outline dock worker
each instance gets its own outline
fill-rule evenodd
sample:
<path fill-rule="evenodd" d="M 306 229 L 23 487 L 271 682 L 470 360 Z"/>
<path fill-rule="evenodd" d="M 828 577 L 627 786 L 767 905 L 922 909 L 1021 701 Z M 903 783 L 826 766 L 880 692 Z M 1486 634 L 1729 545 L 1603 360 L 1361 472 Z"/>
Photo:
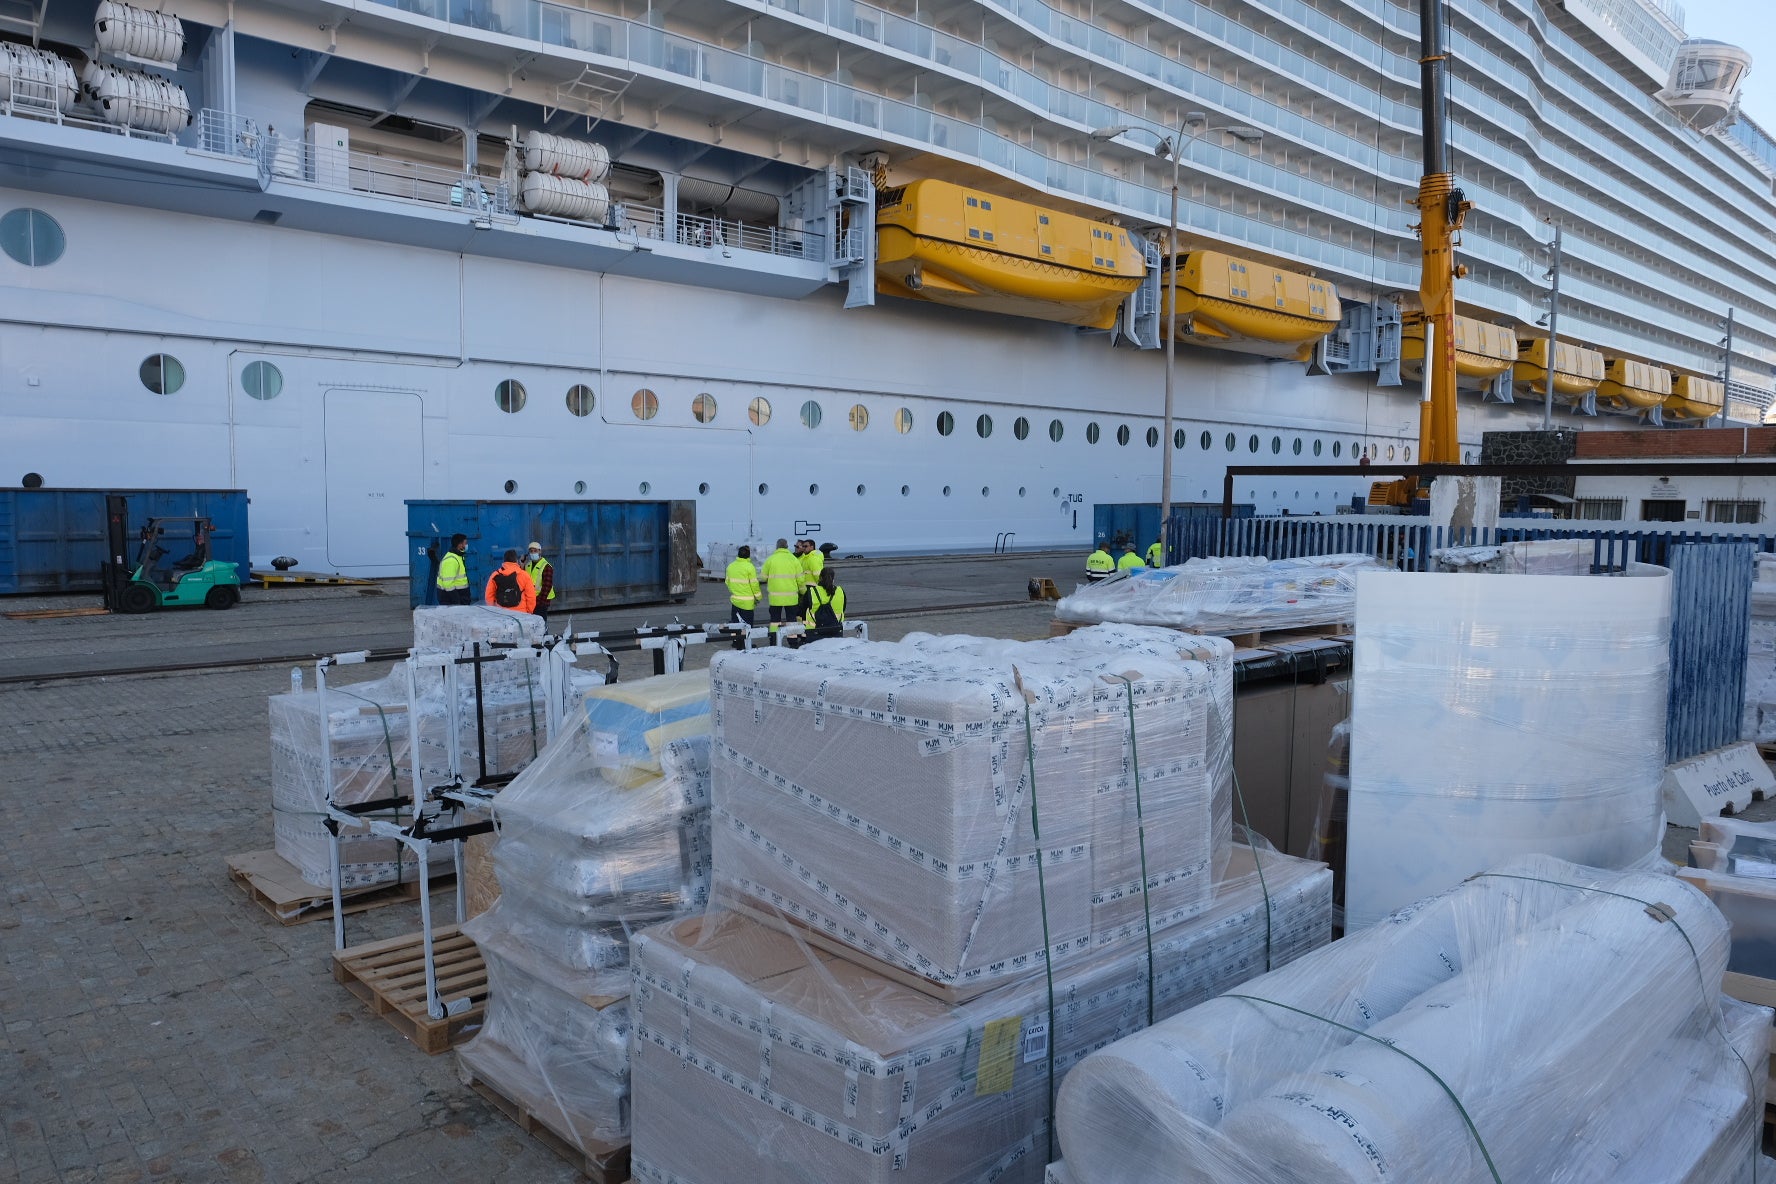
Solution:
<path fill-rule="evenodd" d="M 1121 556 L 1116 565 L 1116 569 L 1120 574 L 1143 569 L 1144 565 L 1140 554 L 1131 548 Z"/>
<path fill-rule="evenodd" d="M 1100 540 L 1096 549 L 1088 557 L 1086 564 L 1086 577 L 1089 582 L 1098 582 L 1115 573 L 1117 566 L 1116 561 L 1110 554 L 1106 540 Z"/>
<path fill-rule="evenodd" d="M 534 613 L 536 604 L 536 588 L 520 563 L 518 552 L 513 548 L 504 553 L 504 562 L 489 578 L 485 591 L 485 602 L 489 605 L 526 613 Z"/>
<path fill-rule="evenodd" d="M 541 543 L 533 540 L 529 545 L 526 558 L 522 565 L 534 585 L 536 602 L 534 613 L 545 620 L 556 596 L 552 564 L 543 556 Z"/>
<path fill-rule="evenodd" d="M 820 574 L 824 567 L 825 559 L 824 553 L 818 549 L 812 539 L 801 539 L 798 544 L 802 574 L 800 591 L 804 601 L 818 583 Z"/>
<path fill-rule="evenodd" d="M 761 574 L 763 578 L 768 608 L 770 633 L 776 635 L 781 624 L 793 623 L 801 597 L 802 565 L 797 556 L 791 552 L 788 540 L 780 537 L 773 553 L 765 559 Z"/>
<path fill-rule="evenodd" d="M 437 600 L 438 605 L 469 605 L 471 601 L 466 564 L 463 557 L 467 549 L 468 542 L 466 534 L 458 533 L 451 536 L 450 547 L 440 562 L 436 578 Z"/>
<path fill-rule="evenodd" d="M 830 569 L 823 569 L 816 583 L 810 590 L 804 617 L 807 632 L 791 644 L 804 644 L 809 641 L 843 636 L 846 599 L 844 589 L 838 585 L 835 572 Z"/>
<path fill-rule="evenodd" d="M 1165 550 L 1163 540 L 1156 540 L 1147 550 L 1145 558 L 1145 565 L 1150 568 L 1157 568 L 1165 566 L 1164 560 Z"/>
<path fill-rule="evenodd" d="M 751 557 L 750 545 L 742 545 L 738 549 L 736 558 L 726 567 L 725 579 L 731 602 L 731 621 L 750 627 L 755 623 L 754 615 L 761 592 L 759 572 Z M 743 639 L 736 637 L 733 648 L 744 649 Z"/>

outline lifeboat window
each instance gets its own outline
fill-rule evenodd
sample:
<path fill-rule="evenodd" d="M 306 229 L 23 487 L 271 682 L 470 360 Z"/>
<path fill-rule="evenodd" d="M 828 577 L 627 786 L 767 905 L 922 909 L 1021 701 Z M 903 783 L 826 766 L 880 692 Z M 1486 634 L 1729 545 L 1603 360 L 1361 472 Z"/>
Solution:
<path fill-rule="evenodd" d="M 1145 433 L 1146 445 L 1151 448 L 1158 446 L 1160 435 L 1159 429 L 1154 427 L 1149 427 Z"/>
<path fill-rule="evenodd" d="M 1048 435 L 1052 442 L 1059 442 L 1063 439 L 1064 433 L 1064 425 L 1062 421 L 1058 419 L 1052 419 L 1048 428 Z"/>
<path fill-rule="evenodd" d="M 576 384 L 567 391 L 565 399 L 566 405 L 571 414 L 577 417 L 585 417 L 594 410 L 596 403 L 595 393 L 592 388 L 584 384 Z"/>
<path fill-rule="evenodd" d="M 1014 436 L 1017 440 L 1021 441 L 1027 439 L 1030 431 L 1030 425 L 1027 418 L 1020 416 L 1015 419 L 1013 428 Z"/>
<path fill-rule="evenodd" d="M 155 354 L 146 358 L 139 367 L 139 377 L 146 388 L 154 394 L 169 395 L 177 392 L 182 386 L 185 379 L 185 372 L 181 363 L 171 355 Z"/>
<path fill-rule="evenodd" d="M 1312 454 L 1317 457 L 1321 455 L 1323 442 L 1317 439 L 1312 442 Z"/>
<path fill-rule="evenodd" d="M 1086 437 L 1089 444 L 1095 444 L 1099 442 L 1100 436 L 1100 430 L 1099 426 L 1095 421 L 1087 424 L 1086 433 Z"/>
<path fill-rule="evenodd" d="M 772 407 L 768 399 L 761 397 L 755 397 L 749 402 L 748 413 L 750 421 L 756 426 L 764 426 L 770 421 L 772 414 Z"/>
<path fill-rule="evenodd" d="M 991 200 L 983 199 L 980 202 L 980 208 L 984 210 L 991 210 L 992 208 Z"/>
<path fill-rule="evenodd" d="M 954 417 L 949 411 L 940 412 L 935 423 L 940 436 L 949 436 L 954 431 Z"/>
<path fill-rule="evenodd" d="M 1248 451 L 1254 453 L 1258 452 L 1260 445 L 1260 440 L 1257 434 L 1251 434 L 1248 439 Z"/>
<path fill-rule="evenodd" d="M 59 223 L 46 212 L 29 208 L 17 208 L 0 217 L 0 250 L 16 262 L 28 267 L 46 266 L 58 261 L 65 248 L 65 235 Z"/>
<path fill-rule="evenodd" d="M 1205 453 L 1215 444 L 1215 437 L 1210 435 L 1208 432 L 1204 432 L 1197 443 L 1202 445 L 1202 449 Z"/>
<path fill-rule="evenodd" d="M 1174 450 L 1182 450 L 1186 448 L 1187 444 L 1187 433 L 1183 428 L 1174 429 L 1173 439 Z"/>
<path fill-rule="evenodd" d="M 986 414 L 982 414 L 977 417 L 976 426 L 977 435 L 983 439 L 990 437 L 993 429 L 993 422 L 990 416 Z"/>
<path fill-rule="evenodd" d="M 1300 455 L 1303 449 L 1303 441 L 1298 437 L 1293 440 L 1292 451 L 1294 455 Z"/>
<path fill-rule="evenodd" d="M 988 231 L 983 233 L 982 237 L 984 241 L 994 241 L 994 232 Z"/>
<path fill-rule="evenodd" d="M 1050 218 L 1045 214 L 1039 216 L 1039 224 L 1044 225 L 1050 224 Z"/>
<path fill-rule="evenodd" d="M 1227 451 L 1231 452 L 1236 449 L 1236 437 L 1234 433 L 1230 432 L 1225 435 L 1224 445 Z"/>
<path fill-rule="evenodd" d="M 901 434 L 909 434 L 913 426 L 913 416 L 909 408 L 901 407 L 895 412 L 894 423 L 897 432 Z"/>
<path fill-rule="evenodd" d="M 1342 447 L 1341 442 L 1334 441 L 1332 445 L 1332 454 L 1333 458 L 1337 458 L 1341 456 Z"/>
<path fill-rule="evenodd" d="M 508 413 L 517 413 L 525 406 L 527 394 L 522 384 L 516 380 L 507 379 L 497 384 L 495 394 L 496 405 L 502 411 Z"/>
<path fill-rule="evenodd" d="M 1129 442 L 1131 437 L 1131 433 L 1127 425 L 1119 425 L 1116 435 L 1118 444 L 1125 447 Z"/>
<path fill-rule="evenodd" d="M 969 228 L 969 237 L 977 239 L 981 237 L 981 233 L 979 229 L 975 228 Z"/>
<path fill-rule="evenodd" d="M 819 403 L 813 400 L 807 400 L 802 405 L 800 411 L 801 422 L 809 429 L 817 428 L 822 421 L 823 413 Z"/>
<path fill-rule="evenodd" d="M 967 206 L 972 208 L 978 206 L 978 200 L 974 197 L 971 196 L 966 198 L 966 202 Z"/>
<path fill-rule="evenodd" d="M 699 394 L 693 399 L 692 408 L 694 418 L 700 423 L 711 423 L 716 417 L 718 406 L 716 399 L 711 395 L 705 392 Z"/>
<path fill-rule="evenodd" d="M 852 406 L 849 412 L 849 423 L 852 430 L 860 432 L 866 430 L 870 419 L 868 410 L 863 404 L 857 404 Z"/>
<path fill-rule="evenodd" d="M 249 397 L 263 401 L 274 399 L 281 393 L 283 382 L 281 373 L 274 364 L 264 361 L 255 361 L 248 364 L 243 370 L 241 380 L 242 388 Z"/>
<path fill-rule="evenodd" d="M 1045 244 L 1041 246 L 1041 253 L 1051 255 L 1053 254 L 1052 247 Z"/>
<path fill-rule="evenodd" d="M 1273 436 L 1270 446 L 1271 452 L 1275 455 L 1280 454 L 1282 445 L 1281 440 L 1279 436 Z"/>
<path fill-rule="evenodd" d="M 658 399 L 654 392 L 645 388 L 636 391 L 631 400 L 632 412 L 637 419 L 644 420 L 650 420 L 658 413 Z"/>

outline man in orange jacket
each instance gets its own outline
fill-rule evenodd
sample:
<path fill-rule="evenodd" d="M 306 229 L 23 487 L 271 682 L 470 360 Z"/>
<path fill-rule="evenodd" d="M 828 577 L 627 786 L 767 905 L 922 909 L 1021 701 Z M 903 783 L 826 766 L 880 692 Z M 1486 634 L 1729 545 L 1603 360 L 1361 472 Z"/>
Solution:
<path fill-rule="evenodd" d="M 517 550 L 507 550 L 504 556 L 504 563 L 490 577 L 485 588 L 485 600 L 488 605 L 526 613 L 534 613 L 536 601 L 536 591 L 534 583 L 519 563 Z"/>

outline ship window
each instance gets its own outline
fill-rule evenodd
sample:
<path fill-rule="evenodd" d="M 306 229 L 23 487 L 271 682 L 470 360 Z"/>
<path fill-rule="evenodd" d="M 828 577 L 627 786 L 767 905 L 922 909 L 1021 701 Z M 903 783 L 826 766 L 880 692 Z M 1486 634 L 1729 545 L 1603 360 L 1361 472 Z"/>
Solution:
<path fill-rule="evenodd" d="M 503 484 L 502 489 L 508 494 L 512 494 L 518 491 L 518 483 L 514 480 L 508 479 Z"/>
<path fill-rule="evenodd" d="M 952 491 L 950 486 L 947 485 L 942 488 L 942 496 L 949 497 Z"/>
<path fill-rule="evenodd" d="M 993 422 L 990 416 L 986 414 L 982 414 L 977 417 L 976 426 L 977 435 L 983 439 L 990 437 L 993 430 Z"/>
<path fill-rule="evenodd" d="M 869 408 L 860 403 L 852 403 L 851 408 L 851 431 L 860 432 L 865 428 L 869 427 Z"/>
<path fill-rule="evenodd" d="M 1039 224 L 1044 225 L 1050 224 L 1050 220 L 1047 214 L 1039 215 Z"/>
<path fill-rule="evenodd" d="M 631 400 L 632 412 L 637 419 L 644 420 L 651 420 L 657 414 L 659 406 L 656 394 L 649 389 L 643 388 L 636 391 Z"/>
<path fill-rule="evenodd" d="M 183 385 L 186 374 L 181 363 L 171 355 L 155 354 L 148 357 L 142 362 L 139 371 L 140 380 L 148 390 L 155 394 L 168 395 L 176 393 Z"/>
<path fill-rule="evenodd" d="M 1395 446 L 1390 444 L 1387 449 L 1387 460 L 1392 461 L 1396 458 L 1396 450 Z"/>
<path fill-rule="evenodd" d="M 1018 487 L 1017 496 L 1021 498 L 1025 497 L 1027 493 L 1027 487 Z"/>
<path fill-rule="evenodd" d="M 1225 437 L 1224 441 L 1225 449 L 1230 452 L 1236 450 L 1236 435 L 1230 431 Z"/>
<path fill-rule="evenodd" d="M 1027 439 L 1030 431 L 1029 421 L 1026 417 L 1020 416 L 1014 420 L 1013 432 L 1016 439 L 1020 441 Z"/>
<path fill-rule="evenodd" d="M 1473 459 L 1471 451 L 1466 451 L 1464 454 L 1463 464 L 1473 464 Z"/>
<path fill-rule="evenodd" d="M 895 412 L 894 423 L 896 431 L 901 434 L 906 434 L 911 432 L 913 425 L 913 416 L 909 408 L 901 407 Z"/>
<path fill-rule="evenodd" d="M 1209 450 L 1212 446 L 1212 434 L 1207 429 L 1201 432 L 1199 440 L 1200 447 L 1204 450 Z"/>
<path fill-rule="evenodd" d="M 1181 450 L 1185 449 L 1187 445 L 1187 434 L 1185 430 L 1181 428 L 1174 429 L 1173 438 L 1174 450 Z"/>
<path fill-rule="evenodd" d="M 591 387 L 583 384 L 577 384 L 569 388 L 566 394 L 566 405 L 571 414 L 577 417 L 587 416 L 594 410 L 596 403 L 595 393 Z"/>
<path fill-rule="evenodd" d="M 954 417 L 949 411 L 939 412 L 936 421 L 936 428 L 941 436 L 948 436 L 954 431 Z"/>
<path fill-rule="evenodd" d="M 31 208 L 17 208 L 0 217 L 0 248 L 14 261 L 29 267 L 47 266 L 57 261 L 65 250 L 65 235 L 58 222 L 48 214 Z"/>
<path fill-rule="evenodd" d="M 749 401 L 748 415 L 751 422 L 756 426 L 763 426 L 769 423 L 772 415 L 772 408 L 769 400 L 763 397 L 754 397 Z"/>
<path fill-rule="evenodd" d="M 1053 253 L 1052 249 L 1049 245 L 1043 244 L 1040 249 L 1042 254 L 1052 255 Z"/>
<path fill-rule="evenodd" d="M 1301 455 L 1303 448 L 1303 441 L 1298 437 L 1293 440 L 1292 447 L 1292 451 L 1294 455 Z"/>
<path fill-rule="evenodd" d="M 982 235 L 984 241 L 994 241 L 994 232 L 988 231 Z"/>
<path fill-rule="evenodd" d="M 856 494 L 861 497 L 865 495 L 866 487 L 863 483 L 856 486 Z"/>
<path fill-rule="evenodd" d="M 1126 424 L 1118 426 L 1116 437 L 1119 445 L 1125 446 L 1129 443 L 1131 436 L 1130 430 Z"/>
<path fill-rule="evenodd" d="M 1403 460 L 1409 462 L 1412 458 L 1412 451 L 1410 446 L 1406 446 L 1403 450 Z"/>
<path fill-rule="evenodd" d="M 651 491 L 651 484 L 646 481 L 641 481 L 638 486 L 638 492 L 642 495 L 648 495 Z"/>
<path fill-rule="evenodd" d="M 574 483 L 573 490 L 576 495 L 581 495 L 585 493 L 587 486 L 585 480 L 579 480 Z"/>
<path fill-rule="evenodd" d="M 810 429 L 815 429 L 820 425 L 823 415 L 822 409 L 819 403 L 813 400 L 808 400 L 803 403 L 800 410 L 800 419 L 804 426 Z"/>
<path fill-rule="evenodd" d="M 760 483 L 757 488 L 759 495 L 764 495 L 768 494 L 768 483 Z"/>
<path fill-rule="evenodd" d="M 1359 441 L 1353 440 L 1349 447 L 1352 457 L 1356 458 L 1364 454 L 1364 449 Z"/>
<path fill-rule="evenodd" d="M 900 488 L 901 497 L 910 496 L 910 486 L 903 484 Z"/>
<path fill-rule="evenodd" d="M 1155 427 L 1150 427 L 1146 430 L 1145 437 L 1147 446 L 1151 448 L 1158 446 L 1160 435 L 1159 429 Z"/>
<path fill-rule="evenodd" d="M 972 208 L 978 206 L 978 199 L 971 196 L 966 199 L 967 206 Z"/>
<path fill-rule="evenodd" d="M 993 208 L 990 200 L 984 199 L 980 201 L 980 208 L 984 210 L 990 210 Z"/>
<path fill-rule="evenodd" d="M 1335 459 L 1340 457 L 1342 449 L 1342 442 L 1334 441 L 1332 445 L 1332 455 Z"/>
<path fill-rule="evenodd" d="M 274 399 L 281 393 L 283 378 L 278 368 L 268 361 L 255 361 L 248 364 L 243 370 L 241 378 L 242 389 L 252 398 L 263 401 Z"/>
<path fill-rule="evenodd" d="M 706 393 L 700 393 L 693 399 L 692 406 L 693 417 L 700 423 L 711 423 L 716 417 L 718 406 L 717 401 L 713 395 Z"/>
<path fill-rule="evenodd" d="M 709 494 L 710 490 L 710 486 L 706 481 L 699 484 L 698 489 L 699 495 L 705 496 Z"/>
<path fill-rule="evenodd" d="M 1270 446 L 1272 454 L 1277 455 L 1281 453 L 1282 444 L 1280 436 L 1273 436 Z"/>
<path fill-rule="evenodd" d="M 501 411 L 514 414 L 522 410 L 527 400 L 526 390 L 518 380 L 506 379 L 497 384 L 495 392 L 496 405 Z"/>
<path fill-rule="evenodd" d="M 1052 442 L 1059 442 L 1063 439 L 1064 433 L 1064 425 L 1062 421 L 1058 419 L 1052 419 L 1048 428 L 1048 433 L 1049 437 Z"/>
<path fill-rule="evenodd" d="M 819 492 L 819 485 L 816 483 L 811 483 L 808 488 L 809 496 L 817 496 Z"/>
<path fill-rule="evenodd" d="M 1316 439 L 1312 443 L 1312 454 L 1317 457 L 1322 454 L 1323 441 Z"/>
<path fill-rule="evenodd" d="M 1059 487 L 1054 487 L 1052 491 L 1052 496 L 1058 498 L 1060 495 L 1061 491 Z"/>
<path fill-rule="evenodd" d="M 1096 421 L 1088 423 L 1086 430 L 1086 437 L 1089 444 L 1095 444 L 1099 442 L 1100 436 L 1100 428 Z"/>
<path fill-rule="evenodd" d="M 1257 434 L 1251 434 L 1247 441 L 1248 451 L 1254 453 L 1258 452 L 1260 445 L 1260 440 Z"/>

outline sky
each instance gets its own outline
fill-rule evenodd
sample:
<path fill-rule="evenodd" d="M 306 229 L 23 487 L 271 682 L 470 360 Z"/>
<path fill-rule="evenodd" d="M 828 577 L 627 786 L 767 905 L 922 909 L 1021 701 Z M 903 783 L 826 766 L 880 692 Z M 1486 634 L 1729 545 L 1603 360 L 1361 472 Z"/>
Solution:
<path fill-rule="evenodd" d="M 1689 36 L 1715 39 L 1735 44 L 1749 51 L 1754 59 L 1752 68 L 1742 88 L 1742 109 L 1764 129 L 1776 132 L 1776 5 L 1767 0 L 1677 0 L 1685 10 L 1685 26 Z"/>

